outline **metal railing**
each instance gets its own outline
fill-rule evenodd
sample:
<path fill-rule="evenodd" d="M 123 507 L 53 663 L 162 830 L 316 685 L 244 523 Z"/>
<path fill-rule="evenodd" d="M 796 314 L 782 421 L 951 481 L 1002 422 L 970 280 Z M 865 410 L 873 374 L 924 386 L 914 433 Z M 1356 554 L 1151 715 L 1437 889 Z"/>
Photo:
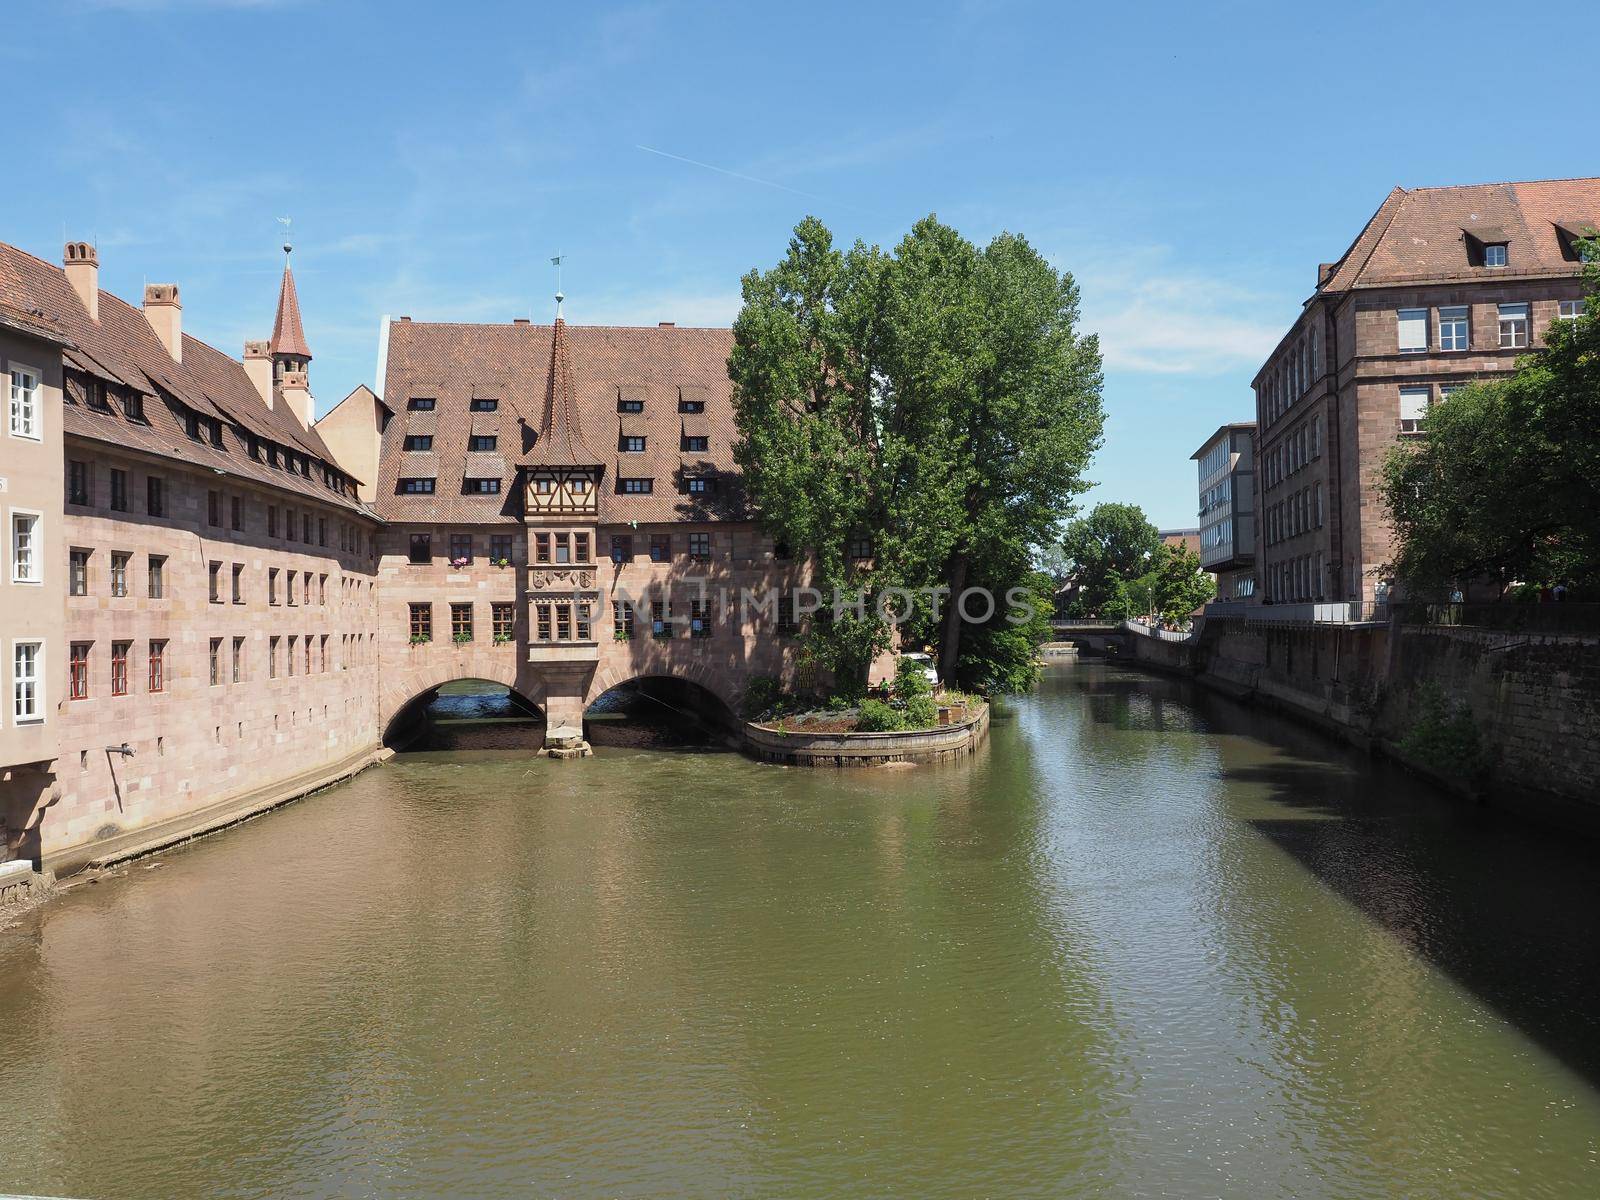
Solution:
<path fill-rule="evenodd" d="M 1283 624 L 1348 625 L 1383 623 L 1389 621 L 1389 605 L 1387 601 L 1360 601 L 1286 603 L 1250 603 L 1242 601 L 1213 601 L 1204 606 L 1207 619 L 1235 619 L 1252 623 Z"/>
<path fill-rule="evenodd" d="M 1585 634 L 1600 633 L 1600 603 L 1578 602 L 1492 602 L 1474 603 L 1398 601 L 1394 604 L 1396 619 L 1405 624 L 1484 629 L 1507 632 L 1531 632 Z"/>

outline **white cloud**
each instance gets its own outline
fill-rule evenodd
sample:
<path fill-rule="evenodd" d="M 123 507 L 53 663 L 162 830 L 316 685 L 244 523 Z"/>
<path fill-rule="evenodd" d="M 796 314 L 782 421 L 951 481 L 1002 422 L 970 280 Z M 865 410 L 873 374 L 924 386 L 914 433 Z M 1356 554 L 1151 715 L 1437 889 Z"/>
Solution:
<path fill-rule="evenodd" d="M 742 302 L 740 291 L 736 289 L 699 291 L 683 289 L 612 291 L 592 297 L 576 297 L 565 305 L 567 319 L 575 324 L 654 325 L 664 320 L 683 326 L 708 327 L 728 327 L 738 314 Z"/>
<path fill-rule="evenodd" d="M 1073 270 L 1081 291 L 1082 329 L 1099 334 L 1107 368 L 1147 373 L 1214 375 L 1257 367 L 1266 358 L 1295 316 L 1284 300 L 1219 277 L 1172 270 L 1164 247 L 1133 247 L 1121 252 L 1099 252 Z"/>

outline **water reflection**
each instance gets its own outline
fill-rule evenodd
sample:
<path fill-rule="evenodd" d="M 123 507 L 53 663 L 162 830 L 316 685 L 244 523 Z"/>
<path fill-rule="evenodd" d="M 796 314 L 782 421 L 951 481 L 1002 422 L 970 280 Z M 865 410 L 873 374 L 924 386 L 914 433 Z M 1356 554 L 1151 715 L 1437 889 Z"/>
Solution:
<path fill-rule="evenodd" d="M 709 754 L 610 749 L 584 762 L 549 764 L 512 749 L 409 755 L 346 786 L 73 895 L 0 936 L 0 1020 L 11 1034 L 0 1085 L 33 1099 L 10 1116 L 1 1188 L 90 1196 L 838 1194 L 1460 1196 L 1594 1193 L 1600 1111 L 1592 1087 L 1592 1015 L 1575 998 L 1595 984 L 1592 871 L 1572 847 L 1463 820 L 1409 784 L 1304 733 L 1169 682 L 1090 665 L 1056 668 L 1040 691 L 996 714 L 989 751 L 958 768 L 820 774 Z"/>

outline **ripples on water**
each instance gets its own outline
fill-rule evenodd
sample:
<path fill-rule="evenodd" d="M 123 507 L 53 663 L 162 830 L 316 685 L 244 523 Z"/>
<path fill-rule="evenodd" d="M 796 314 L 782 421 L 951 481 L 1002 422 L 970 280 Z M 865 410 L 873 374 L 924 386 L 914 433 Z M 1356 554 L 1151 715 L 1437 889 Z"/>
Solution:
<path fill-rule="evenodd" d="M 801 1195 L 1380 1197 L 1600 1195 L 1596 878 L 1593 850 L 1461 812 L 1311 734 L 1164 681 L 1089 664 L 1054 668 L 1042 688 L 997 717 L 986 753 L 956 768 L 830 773 L 762 766 L 735 755 L 607 749 L 583 763 L 543 763 L 516 749 L 410 755 L 332 791 L 68 896 L 0 936 L 0 1084 L 12 1099 L 0 1143 L 0 1188 L 84 1196 Z"/>

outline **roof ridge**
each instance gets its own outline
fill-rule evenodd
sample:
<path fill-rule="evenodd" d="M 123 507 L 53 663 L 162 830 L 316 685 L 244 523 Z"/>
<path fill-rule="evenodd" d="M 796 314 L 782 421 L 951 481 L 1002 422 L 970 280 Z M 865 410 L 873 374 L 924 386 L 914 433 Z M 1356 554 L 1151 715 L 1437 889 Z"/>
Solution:
<path fill-rule="evenodd" d="M 1432 192 L 1513 186 L 1524 186 L 1532 184 L 1578 182 L 1600 182 L 1600 176 L 1567 176 L 1546 178 L 1511 180 L 1503 180 L 1474 183 L 1431 185 L 1399 189 L 1409 194 L 1419 192 Z"/>
<path fill-rule="evenodd" d="M 634 332 L 732 332 L 732 325 L 687 325 L 675 323 L 666 325 L 577 324 L 565 323 L 568 331 L 589 330 L 616 330 Z M 390 324 L 394 326 L 445 326 L 478 329 L 504 328 L 508 330 L 523 329 L 534 331 L 551 331 L 555 326 L 531 322 L 471 321 L 391 319 Z"/>

